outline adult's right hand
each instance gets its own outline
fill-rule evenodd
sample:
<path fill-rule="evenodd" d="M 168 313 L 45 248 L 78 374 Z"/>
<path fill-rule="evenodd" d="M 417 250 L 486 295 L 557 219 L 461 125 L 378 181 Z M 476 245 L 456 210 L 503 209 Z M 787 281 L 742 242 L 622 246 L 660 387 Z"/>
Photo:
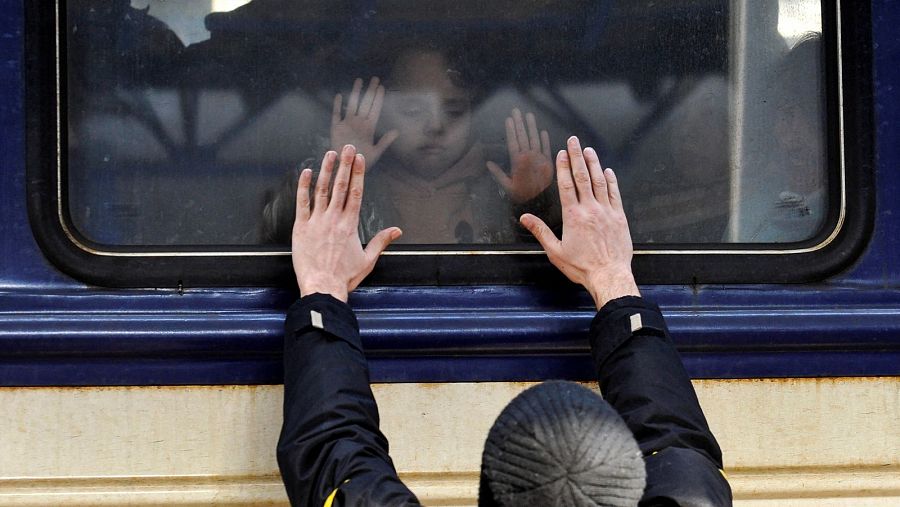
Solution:
<path fill-rule="evenodd" d="M 563 217 L 563 230 L 561 241 L 542 220 L 531 214 L 523 214 L 520 221 L 539 241 L 551 262 L 573 282 L 583 285 L 593 297 L 598 310 L 610 300 L 627 295 L 640 295 L 631 270 L 633 247 L 616 177 L 611 169 L 603 169 L 594 148 L 582 150 L 578 140 L 574 135 L 567 140 L 567 149 L 559 152 L 556 159 L 557 179 Z"/>
<path fill-rule="evenodd" d="M 330 141 L 332 149 L 337 152 L 344 146 L 348 144 L 354 145 L 360 153 L 365 156 L 369 167 L 373 167 L 384 152 L 397 138 L 399 134 L 395 129 L 384 134 L 379 140 L 375 142 L 375 129 L 380 116 L 385 94 L 385 88 L 379 82 L 379 77 L 372 77 L 364 95 L 362 95 L 363 80 L 359 77 L 355 80 L 344 112 L 342 94 L 338 93 L 334 98 Z"/>

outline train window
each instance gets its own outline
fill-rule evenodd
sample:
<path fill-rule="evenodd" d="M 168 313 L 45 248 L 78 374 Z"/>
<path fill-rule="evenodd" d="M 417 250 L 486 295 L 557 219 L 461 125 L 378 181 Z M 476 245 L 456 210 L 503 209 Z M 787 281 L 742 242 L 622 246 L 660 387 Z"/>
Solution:
<path fill-rule="evenodd" d="M 558 227 L 560 220 L 551 160 L 570 133 L 597 148 L 604 164 L 618 170 L 637 248 L 651 252 L 778 252 L 814 247 L 837 233 L 845 217 L 845 182 L 833 142 L 836 135 L 831 65 L 835 64 L 822 4 L 814 0 L 722 0 L 642 2 L 578 0 L 417 1 L 161 0 L 72 0 L 58 11 L 54 44 L 61 57 L 56 67 L 59 122 L 56 213 L 67 238 L 83 250 L 98 255 L 155 256 L 224 252 L 236 257 L 283 254 L 287 245 L 298 169 L 317 166 L 324 151 L 352 141 L 366 155 L 370 170 L 360 228 L 364 240 L 386 225 L 399 225 L 406 231 L 395 254 L 532 254 L 538 247 L 516 221 L 527 210 Z"/>

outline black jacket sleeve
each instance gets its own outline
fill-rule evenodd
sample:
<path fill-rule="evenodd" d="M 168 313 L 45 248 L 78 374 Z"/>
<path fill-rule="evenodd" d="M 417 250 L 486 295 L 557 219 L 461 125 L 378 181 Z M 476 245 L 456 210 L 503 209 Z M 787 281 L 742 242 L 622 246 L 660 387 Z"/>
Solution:
<path fill-rule="evenodd" d="M 592 322 L 590 339 L 593 359 L 597 368 L 601 390 L 606 400 L 618 411 L 634 434 L 645 458 L 647 473 L 647 486 L 640 505 L 725 506 L 732 504 L 731 489 L 722 472 L 722 457 L 720 448 L 710 430 L 684 366 L 671 340 L 663 318 L 657 306 L 638 297 L 629 296 L 610 301 L 600 310 Z"/>
<path fill-rule="evenodd" d="M 302 298 L 289 309 L 285 325 L 284 354 L 284 420 L 277 448 L 278 463 L 291 504 L 297 506 L 321 507 L 336 488 L 333 506 L 363 505 L 394 506 L 418 505 L 417 499 L 399 479 L 388 453 L 388 442 L 379 429 L 379 414 L 369 383 L 369 374 L 359 335 L 356 317 L 348 305 L 330 296 L 315 293 Z"/>

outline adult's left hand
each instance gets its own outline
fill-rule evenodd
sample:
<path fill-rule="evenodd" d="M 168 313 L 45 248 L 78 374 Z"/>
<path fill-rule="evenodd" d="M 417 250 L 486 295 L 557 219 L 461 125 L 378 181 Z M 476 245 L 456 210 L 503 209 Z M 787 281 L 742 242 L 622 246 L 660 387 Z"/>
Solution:
<path fill-rule="evenodd" d="M 339 164 L 332 189 L 330 184 L 338 154 L 332 150 L 325 154 L 316 185 L 314 203 L 311 205 L 310 190 L 313 172 L 308 167 L 302 171 L 298 183 L 295 220 L 292 232 L 292 262 L 301 296 L 317 293 L 329 294 L 346 303 L 349 294 L 373 269 L 378 258 L 390 243 L 400 237 L 402 231 L 396 226 L 379 231 L 363 249 L 358 232 L 359 215 L 363 194 L 366 163 L 362 154 L 358 154 L 354 146 L 346 144 L 341 151 Z"/>
<path fill-rule="evenodd" d="M 536 120 L 532 113 L 525 114 L 524 122 L 521 111 L 517 108 L 512 110 L 511 116 L 507 118 L 505 123 L 507 144 L 511 166 L 510 174 L 508 176 L 499 165 L 491 161 L 487 161 L 487 167 L 494 178 L 505 190 L 512 200 L 517 203 L 524 203 L 536 197 L 553 182 L 553 166 L 551 157 L 549 136 L 546 130 L 538 132 Z"/>

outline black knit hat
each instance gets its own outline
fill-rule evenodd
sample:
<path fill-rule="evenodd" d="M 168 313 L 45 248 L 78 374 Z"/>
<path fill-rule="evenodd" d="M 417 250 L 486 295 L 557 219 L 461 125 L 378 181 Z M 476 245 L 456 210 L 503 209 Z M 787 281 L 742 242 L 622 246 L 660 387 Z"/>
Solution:
<path fill-rule="evenodd" d="M 479 505 L 483 507 L 556 506 L 636 506 L 643 493 L 646 475 L 642 456 L 634 437 L 617 412 L 596 393 L 578 384 L 560 381 L 549 381 L 530 388 L 513 399 L 502 412 L 489 432 L 483 453 Z"/>

